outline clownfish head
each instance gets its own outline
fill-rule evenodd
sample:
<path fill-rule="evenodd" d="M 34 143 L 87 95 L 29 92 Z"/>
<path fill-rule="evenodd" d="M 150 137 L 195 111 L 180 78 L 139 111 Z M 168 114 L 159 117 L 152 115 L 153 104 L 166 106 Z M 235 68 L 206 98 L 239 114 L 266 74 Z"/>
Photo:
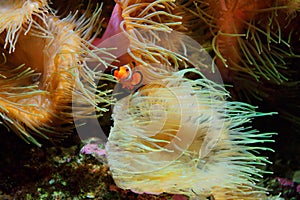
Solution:
<path fill-rule="evenodd" d="M 142 82 L 143 76 L 141 72 L 134 69 L 136 68 L 130 66 L 132 65 L 128 64 L 126 64 L 128 65 L 124 65 L 112 70 L 112 75 L 121 83 L 123 88 L 127 88 L 131 90 Z"/>

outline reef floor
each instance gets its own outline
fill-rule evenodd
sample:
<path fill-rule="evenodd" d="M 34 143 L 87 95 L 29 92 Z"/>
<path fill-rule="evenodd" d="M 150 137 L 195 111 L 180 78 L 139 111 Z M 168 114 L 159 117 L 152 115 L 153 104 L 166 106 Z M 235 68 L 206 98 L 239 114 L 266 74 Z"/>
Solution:
<path fill-rule="evenodd" d="M 116 200 L 121 199 L 154 200 L 184 200 L 189 198 L 179 195 L 162 194 L 160 195 L 136 194 L 128 190 L 119 189 L 114 183 L 107 165 L 104 159 L 95 158 L 93 155 L 81 153 L 81 150 L 84 145 L 76 135 L 65 140 L 64 143 L 57 145 L 45 145 L 40 148 L 33 145 L 28 145 L 14 134 L 3 131 L 0 132 L 0 155 L 1 159 L 0 166 L 0 199 L 3 200 L 45 200 L 52 199 L 56 200 L 65 199 L 79 200 L 83 199 Z M 269 158 L 273 163 L 266 167 L 275 173 L 271 174 L 266 174 L 262 182 L 270 191 L 274 195 L 281 193 L 281 198 L 295 200 L 300 198 L 300 184 L 292 181 L 294 173 L 300 169 L 300 156 L 299 136 L 292 139 L 287 135 L 277 136 L 277 141 L 271 146 L 276 150 L 275 153 L 271 153 Z"/>

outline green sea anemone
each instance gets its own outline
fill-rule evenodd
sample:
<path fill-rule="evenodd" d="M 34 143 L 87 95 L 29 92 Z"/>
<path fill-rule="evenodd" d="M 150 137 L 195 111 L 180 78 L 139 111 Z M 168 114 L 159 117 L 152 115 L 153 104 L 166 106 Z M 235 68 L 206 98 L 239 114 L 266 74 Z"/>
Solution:
<path fill-rule="evenodd" d="M 271 137 L 274 133 L 261 133 L 252 129 L 250 123 L 252 119 L 259 116 L 270 115 L 271 113 L 266 114 L 255 112 L 254 107 L 245 103 L 225 101 L 229 94 L 222 86 L 207 79 L 195 69 L 186 69 L 178 72 L 160 71 L 162 78 L 153 79 L 135 92 L 117 102 L 113 111 L 114 126 L 112 127 L 106 148 L 109 166 L 116 184 L 123 189 L 130 189 L 136 192 L 154 193 L 155 194 L 164 192 L 176 194 L 184 194 L 191 197 L 206 197 L 212 195 L 217 199 L 263 199 L 267 191 L 256 183 L 264 172 L 261 167 L 269 161 L 263 156 L 257 155 L 257 151 L 269 149 L 256 144 L 272 141 Z M 188 73 L 194 73 L 202 78 L 191 80 L 184 77 Z"/>

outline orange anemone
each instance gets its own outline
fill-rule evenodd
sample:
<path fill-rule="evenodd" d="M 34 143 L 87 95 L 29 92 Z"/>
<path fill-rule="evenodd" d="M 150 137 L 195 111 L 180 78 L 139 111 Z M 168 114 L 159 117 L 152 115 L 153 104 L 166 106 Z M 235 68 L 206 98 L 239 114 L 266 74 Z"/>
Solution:
<path fill-rule="evenodd" d="M 0 49 L 2 57 L 0 68 L 0 115 L 5 124 L 16 132 L 25 140 L 40 145 L 30 134 L 38 135 L 47 138 L 60 138 L 69 133 L 72 127 L 74 114 L 78 117 L 82 117 L 87 116 L 96 110 L 102 111 L 106 110 L 98 107 L 98 104 L 104 101 L 109 103 L 108 99 L 104 100 L 103 96 L 106 92 L 97 93 L 97 79 L 102 75 L 86 67 L 86 61 L 94 59 L 101 60 L 94 52 L 89 49 L 89 43 L 86 39 L 90 38 L 92 33 L 90 27 L 98 20 L 101 7 L 96 10 L 93 17 L 85 21 L 76 21 L 73 17 L 69 16 L 63 19 L 59 19 L 49 10 L 42 10 L 47 8 L 45 1 L 8 1 L 0 11 L 1 18 L 0 23 L 1 30 L 0 37 Z M 97 48 L 95 51 L 101 51 Z"/>

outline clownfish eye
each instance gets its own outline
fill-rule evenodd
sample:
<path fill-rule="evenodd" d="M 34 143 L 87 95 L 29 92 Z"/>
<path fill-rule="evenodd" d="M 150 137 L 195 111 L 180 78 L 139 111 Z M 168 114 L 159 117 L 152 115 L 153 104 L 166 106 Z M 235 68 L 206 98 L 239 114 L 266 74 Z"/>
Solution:
<path fill-rule="evenodd" d="M 132 70 L 130 66 L 128 65 L 126 65 L 122 66 L 126 68 L 126 72 L 128 72 L 128 75 L 126 79 L 124 80 L 126 81 L 130 80 L 132 77 Z"/>

